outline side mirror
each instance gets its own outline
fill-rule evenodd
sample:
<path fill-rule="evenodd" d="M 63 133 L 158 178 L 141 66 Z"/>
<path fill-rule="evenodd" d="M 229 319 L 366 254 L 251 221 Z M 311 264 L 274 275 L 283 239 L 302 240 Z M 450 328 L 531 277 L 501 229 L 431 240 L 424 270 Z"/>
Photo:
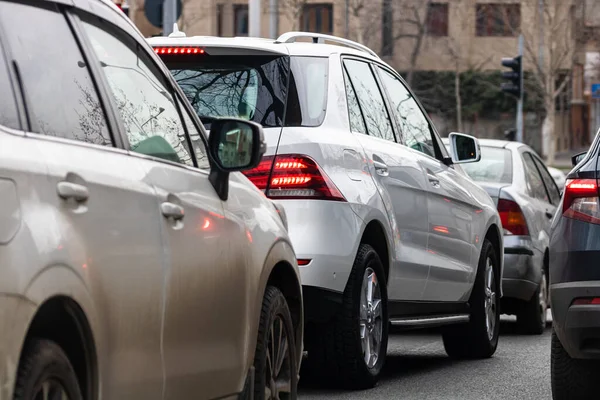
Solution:
<path fill-rule="evenodd" d="M 571 160 L 572 162 L 572 166 L 574 167 L 582 161 L 587 154 L 587 152 L 583 152 L 572 156 Z"/>
<path fill-rule="evenodd" d="M 478 141 L 475 137 L 465 134 L 453 132 L 449 134 L 450 150 L 452 161 L 455 164 L 478 162 L 481 158 L 480 146 Z"/>
<path fill-rule="evenodd" d="M 253 122 L 240 119 L 226 118 L 212 120 L 208 143 L 209 151 L 213 164 L 209 178 L 220 198 L 224 201 L 228 199 L 228 180 L 230 172 L 241 171 L 254 168 L 259 164 L 266 149 L 266 143 L 261 125 Z"/>

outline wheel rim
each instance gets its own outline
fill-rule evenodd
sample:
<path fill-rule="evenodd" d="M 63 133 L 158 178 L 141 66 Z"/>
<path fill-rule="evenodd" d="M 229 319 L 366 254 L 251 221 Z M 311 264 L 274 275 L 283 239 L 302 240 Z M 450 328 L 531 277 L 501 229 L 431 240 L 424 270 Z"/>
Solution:
<path fill-rule="evenodd" d="M 544 327 L 545 327 L 547 319 L 547 284 L 546 277 L 545 273 L 542 273 L 541 287 L 539 293 L 539 303 L 541 315 L 541 320 Z"/>
<path fill-rule="evenodd" d="M 361 290 L 360 311 L 360 329 L 361 345 L 365 363 L 368 368 L 373 368 L 376 364 L 379 358 L 379 353 L 381 345 L 383 327 L 382 314 L 381 291 L 376 274 L 372 268 L 367 268 L 364 273 Z"/>
<path fill-rule="evenodd" d="M 273 321 L 270 329 L 267 344 L 265 387 L 265 400 L 276 400 L 291 399 L 292 387 L 292 376 L 291 351 L 294 351 L 289 347 L 288 333 L 285 328 L 284 322 L 282 317 L 277 315 Z"/>
<path fill-rule="evenodd" d="M 35 393 L 33 400 L 68 400 L 70 399 L 65 389 L 60 383 L 55 380 L 50 379 L 43 382 Z"/>
<path fill-rule="evenodd" d="M 485 277 L 485 311 L 487 332 L 489 340 L 493 340 L 496 325 L 497 303 L 495 288 L 495 277 L 494 277 L 492 260 L 488 257 L 486 262 Z"/>

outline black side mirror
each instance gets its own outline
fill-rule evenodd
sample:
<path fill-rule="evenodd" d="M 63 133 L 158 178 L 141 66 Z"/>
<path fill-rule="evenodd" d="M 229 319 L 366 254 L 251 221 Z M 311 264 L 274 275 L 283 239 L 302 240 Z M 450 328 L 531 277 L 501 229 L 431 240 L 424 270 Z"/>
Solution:
<path fill-rule="evenodd" d="M 259 165 L 266 148 L 262 126 L 256 123 L 240 119 L 226 118 L 212 121 L 208 143 L 210 156 L 213 163 L 209 177 L 210 181 L 222 200 L 226 201 L 228 197 L 228 180 L 230 172 L 241 171 L 254 168 Z"/>
<path fill-rule="evenodd" d="M 587 154 L 587 152 L 583 152 L 572 156 L 571 160 L 572 162 L 572 166 L 574 167 L 582 161 Z"/>

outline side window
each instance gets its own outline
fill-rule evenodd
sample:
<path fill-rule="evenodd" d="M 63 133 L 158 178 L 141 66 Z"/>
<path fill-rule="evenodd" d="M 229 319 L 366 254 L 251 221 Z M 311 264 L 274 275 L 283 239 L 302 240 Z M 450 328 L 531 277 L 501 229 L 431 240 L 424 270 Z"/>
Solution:
<path fill-rule="evenodd" d="M 385 69 L 378 67 L 383 84 L 389 94 L 393 107 L 394 114 L 400 126 L 404 144 L 413 149 L 421 152 L 435 158 L 435 149 L 432 137 L 432 132 L 427 119 L 411 94 L 400 80 Z"/>
<path fill-rule="evenodd" d="M 544 184 L 540 175 L 535 165 L 533 160 L 529 154 L 525 153 L 522 156 L 524 162 L 526 178 L 529 187 L 534 198 L 547 202 L 549 202 L 549 199 L 545 189 Z"/>
<path fill-rule="evenodd" d="M 352 132 L 367 134 L 366 126 L 365 125 L 364 120 L 356 95 L 349 77 L 347 72 L 344 68 L 344 76 L 346 91 L 347 102 L 348 112 L 349 116 L 350 128 Z"/>
<path fill-rule="evenodd" d="M 528 156 L 532 157 L 540 173 L 546 187 L 548 193 L 550 197 L 551 203 L 554 205 L 558 205 L 560 201 L 560 192 L 554 180 L 548 171 L 543 163 L 536 157 L 530 155 Z"/>
<path fill-rule="evenodd" d="M 181 102 L 181 99 L 177 96 L 179 107 L 182 113 L 184 122 L 191 140 L 192 146 L 197 160 L 198 168 L 209 169 L 210 167 L 207 150 L 205 143 L 202 138 L 202 133 L 198 131 L 191 117 Z"/>
<path fill-rule="evenodd" d="M 126 131 L 131 150 L 140 153 L 191 166 L 193 163 L 184 128 L 171 92 L 159 71 L 154 69 L 143 49 L 139 48 L 133 40 L 123 35 L 122 40 L 95 25 L 84 22 L 83 24 L 109 84 Z"/>
<path fill-rule="evenodd" d="M 13 90 L 8 72 L 8 67 L 0 44 L 0 93 L 4 93 L 0 97 L 0 125 L 15 129 L 21 129 Z"/>
<path fill-rule="evenodd" d="M 84 59 L 74 38 L 64 15 L 57 11 L 53 3 L 45 4 L 45 8 L 10 2 L 0 2 L 0 22 L 7 33 L 7 42 L 19 69 L 23 84 L 32 132 L 81 141 L 94 144 L 112 146 L 103 109 Z M 23 29 L 26 25 L 36 29 Z"/>
<path fill-rule="evenodd" d="M 353 60 L 345 60 L 344 64 L 364 115 L 368 134 L 374 136 L 391 141 L 395 141 L 393 130 L 385 105 L 383 98 L 377 83 L 369 65 L 365 62 Z"/>

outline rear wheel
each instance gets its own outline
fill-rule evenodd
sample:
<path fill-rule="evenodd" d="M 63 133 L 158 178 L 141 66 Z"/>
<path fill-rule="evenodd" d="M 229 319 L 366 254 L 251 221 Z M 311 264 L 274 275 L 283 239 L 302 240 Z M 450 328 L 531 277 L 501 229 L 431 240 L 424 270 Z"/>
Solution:
<path fill-rule="evenodd" d="M 596 360 L 586 360 L 572 359 L 565 350 L 553 329 L 551 341 L 551 383 L 553 400 L 581 400 L 594 398 L 600 390 L 600 385 L 597 376 L 600 371 L 600 363 Z"/>
<path fill-rule="evenodd" d="M 450 357 L 459 358 L 487 358 L 492 356 L 496 351 L 499 333 L 499 320 L 500 316 L 498 304 L 499 283 L 496 278 L 498 265 L 497 257 L 491 242 L 485 239 L 482 247 L 477 274 L 469 302 L 471 309 L 469 323 L 447 327 L 443 332 L 443 341 L 446 352 Z"/>
<path fill-rule="evenodd" d="M 285 297 L 278 288 L 269 285 L 265 292 L 262 308 L 254 364 L 255 370 L 254 399 L 261 400 L 280 400 L 297 398 L 297 366 L 296 349 L 292 319 Z"/>
<path fill-rule="evenodd" d="M 332 382 L 349 389 L 363 389 L 375 387 L 386 357 L 388 337 L 387 298 L 387 290 L 382 263 L 377 253 L 370 245 L 362 244 L 359 248 L 344 294 L 341 312 L 329 323 L 317 325 L 310 331 L 307 339 L 308 361 L 302 364 L 311 369 L 310 376 L 320 380 Z"/>
<path fill-rule="evenodd" d="M 39 339 L 33 339 L 26 346 L 20 362 L 14 396 L 14 400 L 49 400 L 53 399 L 68 400 L 81 400 L 82 398 L 76 375 L 70 362 L 62 348 L 52 341 Z"/>
<path fill-rule="evenodd" d="M 547 298 L 547 280 L 545 271 L 542 269 L 542 277 L 539 285 L 536 291 L 530 300 L 522 306 L 517 315 L 517 322 L 522 332 L 529 334 L 542 334 L 546 328 L 547 318 Z"/>

